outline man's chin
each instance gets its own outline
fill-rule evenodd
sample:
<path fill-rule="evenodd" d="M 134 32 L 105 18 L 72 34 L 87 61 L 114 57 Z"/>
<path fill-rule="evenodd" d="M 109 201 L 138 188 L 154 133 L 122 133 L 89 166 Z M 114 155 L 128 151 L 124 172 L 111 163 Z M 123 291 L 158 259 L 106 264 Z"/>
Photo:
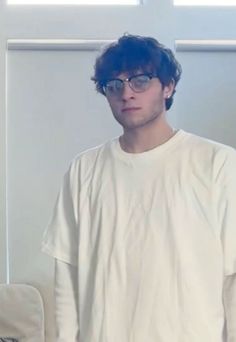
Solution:
<path fill-rule="evenodd" d="M 125 129 L 133 129 L 141 127 L 145 125 L 145 122 L 144 122 L 140 120 L 130 119 L 131 120 L 127 119 L 129 118 L 125 119 L 117 117 L 115 117 L 116 121 Z"/>
<path fill-rule="evenodd" d="M 119 122 L 120 124 L 123 128 L 123 129 L 128 130 L 137 129 L 143 127 L 145 124 L 130 122 Z"/>

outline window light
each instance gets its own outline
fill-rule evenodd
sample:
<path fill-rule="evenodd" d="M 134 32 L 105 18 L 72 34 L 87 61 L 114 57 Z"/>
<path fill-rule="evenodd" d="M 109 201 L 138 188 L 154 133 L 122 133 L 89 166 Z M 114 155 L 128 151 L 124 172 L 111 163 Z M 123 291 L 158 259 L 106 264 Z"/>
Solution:
<path fill-rule="evenodd" d="M 179 6 L 236 6 L 236 0 L 174 0 L 174 5 Z"/>
<path fill-rule="evenodd" d="M 8 4 L 11 5 L 138 5 L 140 4 L 140 0 L 8 0 Z"/>

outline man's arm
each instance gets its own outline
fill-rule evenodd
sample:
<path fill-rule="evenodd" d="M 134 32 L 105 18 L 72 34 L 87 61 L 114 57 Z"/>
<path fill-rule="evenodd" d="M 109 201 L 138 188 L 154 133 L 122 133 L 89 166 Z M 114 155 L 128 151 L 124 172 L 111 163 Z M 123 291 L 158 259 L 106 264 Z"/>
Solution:
<path fill-rule="evenodd" d="M 226 276 L 224 284 L 224 297 L 223 295 L 225 311 L 226 319 L 227 342 L 236 342 L 236 274 Z"/>
<path fill-rule="evenodd" d="M 77 267 L 61 261 L 55 258 L 55 307 L 56 329 L 56 342 L 79 342 L 79 330 L 78 307 L 77 274 Z"/>

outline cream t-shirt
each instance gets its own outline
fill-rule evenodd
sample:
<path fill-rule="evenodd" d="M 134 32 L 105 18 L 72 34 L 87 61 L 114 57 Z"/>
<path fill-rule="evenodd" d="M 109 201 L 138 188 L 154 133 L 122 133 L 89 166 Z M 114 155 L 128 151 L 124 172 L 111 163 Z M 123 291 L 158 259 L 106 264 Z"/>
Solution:
<path fill-rule="evenodd" d="M 225 318 L 222 298 L 223 284 L 226 276 L 236 273 L 236 151 L 232 148 L 179 130 L 172 138 L 165 143 L 147 152 L 133 154 L 123 151 L 117 138 L 100 146 L 82 153 L 73 160 L 64 180 L 55 208 L 54 214 L 43 239 L 43 250 L 53 257 L 70 264 L 78 266 L 78 294 L 80 342 L 221 342 Z"/>

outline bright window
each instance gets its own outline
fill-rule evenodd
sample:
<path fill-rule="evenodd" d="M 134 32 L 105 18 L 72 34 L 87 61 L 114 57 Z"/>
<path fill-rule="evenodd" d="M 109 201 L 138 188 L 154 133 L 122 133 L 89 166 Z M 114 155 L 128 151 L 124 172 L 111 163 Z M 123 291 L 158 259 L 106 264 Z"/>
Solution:
<path fill-rule="evenodd" d="M 11 5 L 139 5 L 141 1 L 137 0 L 8 0 L 8 4 Z"/>
<path fill-rule="evenodd" d="M 179 6 L 177 5 L 184 6 L 236 6 L 236 0 L 174 0 L 174 5 Z"/>

